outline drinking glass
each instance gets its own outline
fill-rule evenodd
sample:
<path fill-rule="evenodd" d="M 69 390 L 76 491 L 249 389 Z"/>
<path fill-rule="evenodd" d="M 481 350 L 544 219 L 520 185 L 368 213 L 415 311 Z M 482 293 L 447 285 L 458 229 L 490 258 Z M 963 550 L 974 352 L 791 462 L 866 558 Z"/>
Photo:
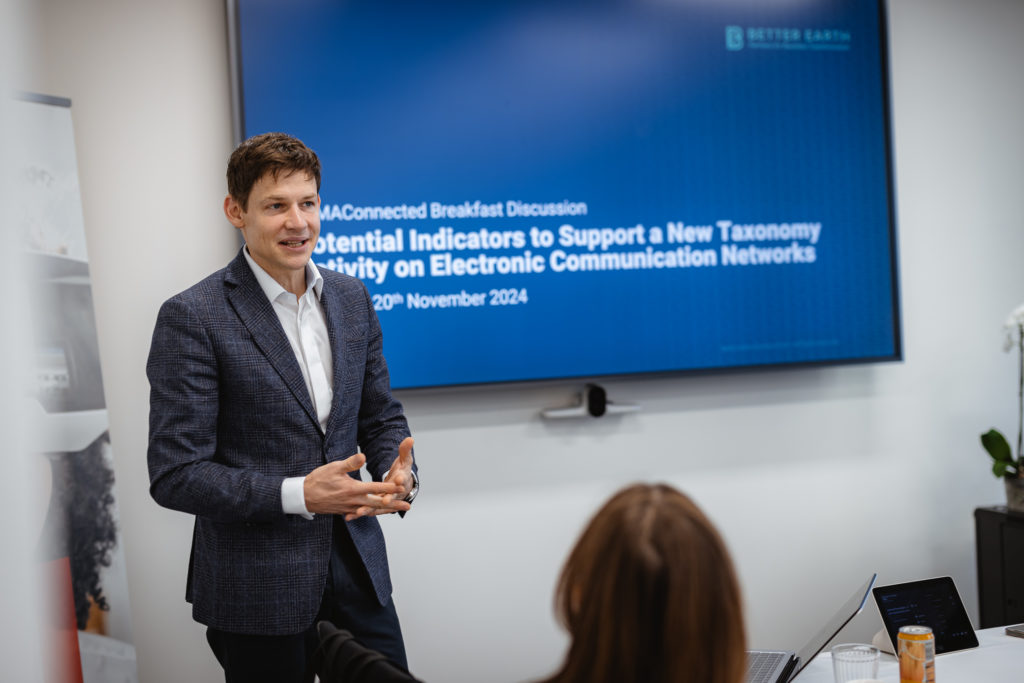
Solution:
<path fill-rule="evenodd" d="M 854 683 L 860 681 L 868 681 L 876 678 L 878 670 L 880 651 L 871 645 L 861 644 L 840 644 L 833 647 L 831 651 L 835 681 L 835 683 Z"/>

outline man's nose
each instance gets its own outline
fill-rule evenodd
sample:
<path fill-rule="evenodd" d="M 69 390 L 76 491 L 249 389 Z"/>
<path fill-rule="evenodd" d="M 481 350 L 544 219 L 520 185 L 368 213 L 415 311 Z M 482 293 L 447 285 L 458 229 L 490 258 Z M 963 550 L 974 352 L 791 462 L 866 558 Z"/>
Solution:
<path fill-rule="evenodd" d="M 286 216 L 285 226 L 292 228 L 302 228 L 306 227 L 307 223 L 298 204 L 294 204 L 288 209 Z"/>

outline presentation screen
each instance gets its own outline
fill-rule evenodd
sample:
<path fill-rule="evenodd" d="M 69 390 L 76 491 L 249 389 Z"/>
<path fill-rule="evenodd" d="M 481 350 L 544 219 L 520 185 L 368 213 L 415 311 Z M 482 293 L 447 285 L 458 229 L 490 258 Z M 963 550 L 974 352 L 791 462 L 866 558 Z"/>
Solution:
<path fill-rule="evenodd" d="M 231 4 L 241 136 L 279 130 L 297 136 L 317 152 L 323 164 L 321 232 L 313 257 L 318 267 L 347 273 L 365 281 L 380 319 L 394 388 L 405 388 L 740 368 L 895 360 L 901 357 L 884 5 L 864 0 L 491 0 L 485 2 L 370 0 L 237 0 Z"/>

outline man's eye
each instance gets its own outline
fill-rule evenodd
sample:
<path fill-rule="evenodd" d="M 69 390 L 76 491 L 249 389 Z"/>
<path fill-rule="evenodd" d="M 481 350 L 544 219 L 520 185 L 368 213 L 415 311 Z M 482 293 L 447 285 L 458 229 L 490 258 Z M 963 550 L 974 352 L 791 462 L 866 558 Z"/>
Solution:
<path fill-rule="evenodd" d="M 273 203 L 268 206 L 269 209 L 276 210 L 280 209 L 283 205 L 280 203 Z"/>

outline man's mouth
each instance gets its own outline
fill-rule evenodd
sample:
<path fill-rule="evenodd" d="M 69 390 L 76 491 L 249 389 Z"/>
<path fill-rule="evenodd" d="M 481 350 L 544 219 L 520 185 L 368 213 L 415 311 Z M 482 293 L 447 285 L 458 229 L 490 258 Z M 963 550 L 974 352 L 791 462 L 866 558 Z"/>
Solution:
<path fill-rule="evenodd" d="M 303 246 L 308 240 L 302 239 L 304 240 L 287 240 L 279 242 L 284 246 L 291 248 L 298 248 Z"/>

